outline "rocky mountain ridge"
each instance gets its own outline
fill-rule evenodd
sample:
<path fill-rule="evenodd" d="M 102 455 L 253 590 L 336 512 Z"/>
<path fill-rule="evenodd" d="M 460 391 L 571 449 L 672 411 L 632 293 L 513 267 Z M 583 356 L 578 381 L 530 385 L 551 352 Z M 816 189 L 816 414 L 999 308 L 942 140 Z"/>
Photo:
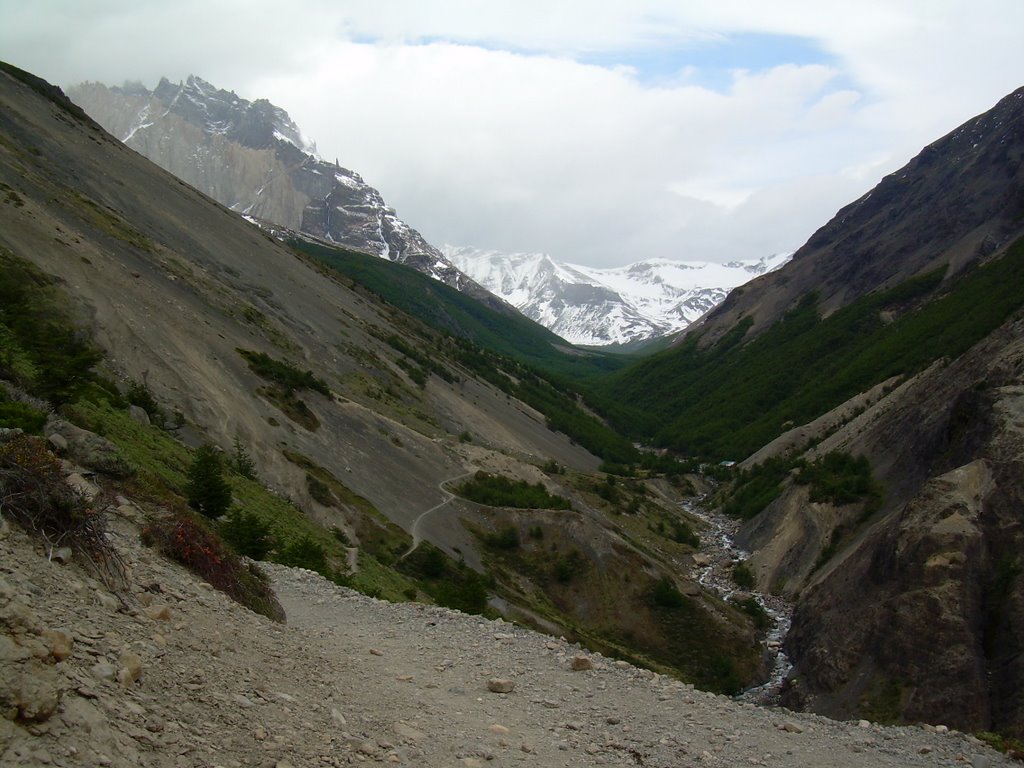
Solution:
<path fill-rule="evenodd" d="M 168 171 L 238 213 L 412 267 L 497 307 L 501 304 L 455 268 L 443 255 L 403 220 L 358 173 L 318 157 L 314 143 L 305 137 L 286 111 L 261 98 L 251 102 L 192 75 L 177 85 L 163 78 L 151 92 L 139 83 L 112 88 L 98 83 L 85 83 L 68 89 L 68 95 L 109 132 Z"/>
<path fill-rule="evenodd" d="M 870 293 L 890 288 L 914 276 L 942 268 L 948 278 L 983 262 L 1024 233 L 1024 163 L 1024 87 L 1005 97 L 989 111 L 969 121 L 925 148 L 903 168 L 885 177 L 872 191 L 845 207 L 798 249 L 787 266 L 731 293 L 700 325 L 704 344 L 720 339 L 743 318 L 753 319 L 752 334 L 762 333 L 813 290 L 817 294 L 826 315 Z"/>
<path fill-rule="evenodd" d="M 469 276 L 531 318 L 574 344 L 589 345 L 629 344 L 673 334 L 685 329 L 722 301 L 730 290 L 758 276 L 777 269 L 788 260 L 790 254 L 779 254 L 757 260 L 724 264 L 663 260 L 647 260 L 616 268 L 596 268 L 564 263 L 542 253 L 506 253 L 447 245 L 442 248 L 448 259 Z"/>

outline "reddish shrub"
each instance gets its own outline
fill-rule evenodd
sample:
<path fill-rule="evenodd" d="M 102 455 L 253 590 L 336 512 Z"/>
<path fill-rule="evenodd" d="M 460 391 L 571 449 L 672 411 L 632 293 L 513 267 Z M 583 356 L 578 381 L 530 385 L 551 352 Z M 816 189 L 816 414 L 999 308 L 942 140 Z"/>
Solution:
<path fill-rule="evenodd" d="M 218 589 L 250 609 L 276 621 L 284 621 L 285 615 L 265 576 L 255 564 L 245 565 L 239 556 L 227 548 L 220 536 L 203 520 L 190 513 L 175 513 L 148 526 L 142 532 L 144 543 L 156 548 L 168 557 L 182 564 Z"/>

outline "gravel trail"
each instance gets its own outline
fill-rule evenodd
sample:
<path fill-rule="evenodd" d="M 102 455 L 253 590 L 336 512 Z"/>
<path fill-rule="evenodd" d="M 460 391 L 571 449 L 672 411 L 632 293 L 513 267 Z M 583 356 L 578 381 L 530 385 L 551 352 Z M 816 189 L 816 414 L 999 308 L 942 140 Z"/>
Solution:
<path fill-rule="evenodd" d="M 0 519 L 0 714 L 0 766 L 95 766 L 172 768 L 310 768 L 370 763 L 413 766 L 833 766 L 936 766 L 992 768 L 1014 764 L 971 737 L 922 727 L 885 728 L 766 709 L 697 691 L 678 681 L 582 651 L 578 646 L 512 625 L 418 604 L 389 604 L 343 589 L 308 571 L 265 565 L 289 617 L 286 626 L 258 617 L 138 543 L 138 511 L 125 502 L 111 527 L 112 541 L 128 565 L 127 600 L 119 602 L 73 560 L 65 565 L 47 559 L 41 547 Z"/>

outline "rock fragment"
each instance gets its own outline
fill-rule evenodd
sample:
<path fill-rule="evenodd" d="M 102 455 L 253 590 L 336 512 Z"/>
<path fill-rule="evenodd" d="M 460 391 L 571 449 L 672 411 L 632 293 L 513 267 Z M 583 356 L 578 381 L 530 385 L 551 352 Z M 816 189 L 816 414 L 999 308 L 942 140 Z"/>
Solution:
<path fill-rule="evenodd" d="M 488 680 L 487 687 L 490 692 L 497 693 L 511 693 L 515 687 L 515 683 L 513 680 L 506 678 L 492 678 Z"/>
<path fill-rule="evenodd" d="M 583 671 L 592 670 L 594 667 L 593 663 L 589 657 L 582 655 L 577 655 L 572 658 L 570 664 L 572 671 Z"/>

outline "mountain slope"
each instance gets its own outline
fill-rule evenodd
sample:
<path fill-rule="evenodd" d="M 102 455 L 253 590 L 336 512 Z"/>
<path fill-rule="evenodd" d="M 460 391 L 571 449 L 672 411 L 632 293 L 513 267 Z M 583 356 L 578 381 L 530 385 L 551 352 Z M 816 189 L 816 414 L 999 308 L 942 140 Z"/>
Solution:
<path fill-rule="evenodd" d="M 443 252 L 459 269 L 530 317 L 572 343 L 584 345 L 628 344 L 674 333 L 684 329 L 723 300 L 729 290 L 778 267 L 788 259 L 787 253 L 751 262 L 721 264 L 652 260 L 635 263 L 624 267 L 601 269 L 561 263 L 544 254 L 515 253 L 511 254 L 444 245 Z"/>
<path fill-rule="evenodd" d="M 784 702 L 835 716 L 910 722 L 940 717 L 955 727 L 1024 736 L 1020 694 L 1024 681 L 1018 637 L 1024 636 L 1024 587 L 1018 554 L 1024 550 L 1019 511 L 1024 492 L 1024 423 L 1021 418 L 1024 364 L 1020 340 L 1024 321 L 1024 172 L 1024 91 L 1019 91 L 934 145 L 820 230 L 785 267 L 737 290 L 677 347 L 613 376 L 605 395 L 634 407 L 619 419 L 677 449 L 721 459 L 747 459 L 726 497 L 726 508 L 748 520 L 740 539 L 757 586 L 798 599 L 786 650 L 794 664 Z"/>
<path fill-rule="evenodd" d="M 819 296 L 824 313 L 830 313 L 871 292 L 892 287 L 916 275 L 941 267 L 951 276 L 987 258 L 1024 233 L 1024 167 L 1024 87 L 1002 99 L 997 105 L 930 145 L 902 169 L 884 178 L 871 192 L 842 209 L 801 247 L 787 266 L 733 292 L 700 326 L 704 345 L 721 338 L 743 318 L 751 318 L 753 334 L 764 331 L 812 290 Z"/>
<path fill-rule="evenodd" d="M 69 89 L 69 96 L 108 131 L 168 171 L 237 212 L 404 264 L 499 307 L 500 303 L 466 277 L 387 206 L 378 191 L 366 184 L 359 174 L 318 157 L 314 143 L 305 137 L 285 111 L 263 99 L 250 102 L 192 75 L 180 85 L 162 79 L 152 93 L 140 85 L 110 88 L 98 83 L 86 83 Z"/>
<path fill-rule="evenodd" d="M 687 526 L 675 488 L 665 481 L 635 482 L 608 493 L 597 454 L 622 464 L 635 458 L 634 446 L 596 419 L 576 395 L 524 365 L 421 323 L 322 262 L 293 250 L 110 137 L 54 87 L 8 65 L 0 66 L 0 426 L 18 425 L 40 435 L 33 445 L 59 467 L 52 452 L 72 439 L 104 445 L 118 460 L 84 464 L 112 494 L 138 496 L 146 514 L 159 521 L 187 506 L 192 448 L 207 440 L 232 455 L 236 441 L 248 449 L 260 481 L 232 476 L 232 514 L 253 515 L 272 528 L 275 558 L 297 560 L 393 600 L 426 599 L 503 614 L 722 691 L 733 691 L 756 678 L 763 658 L 750 615 L 706 591 L 676 566 L 692 554 L 693 542 L 672 540 L 666 519 Z M 478 473 L 499 476 L 511 490 L 493 506 L 455 496 L 459 485 Z M 520 508 L 518 492 L 538 487 L 572 505 L 572 510 Z M 683 603 L 667 607 L 653 603 L 651 593 L 663 581 Z M 147 412 L 133 400 L 164 410 L 146 425 Z M 65 424 L 46 415 L 59 405 Z M 676 631 L 684 617 L 691 632 Z M 401 268 L 367 256 L 382 267 Z M 631 510 L 626 526 L 620 507 Z"/>

